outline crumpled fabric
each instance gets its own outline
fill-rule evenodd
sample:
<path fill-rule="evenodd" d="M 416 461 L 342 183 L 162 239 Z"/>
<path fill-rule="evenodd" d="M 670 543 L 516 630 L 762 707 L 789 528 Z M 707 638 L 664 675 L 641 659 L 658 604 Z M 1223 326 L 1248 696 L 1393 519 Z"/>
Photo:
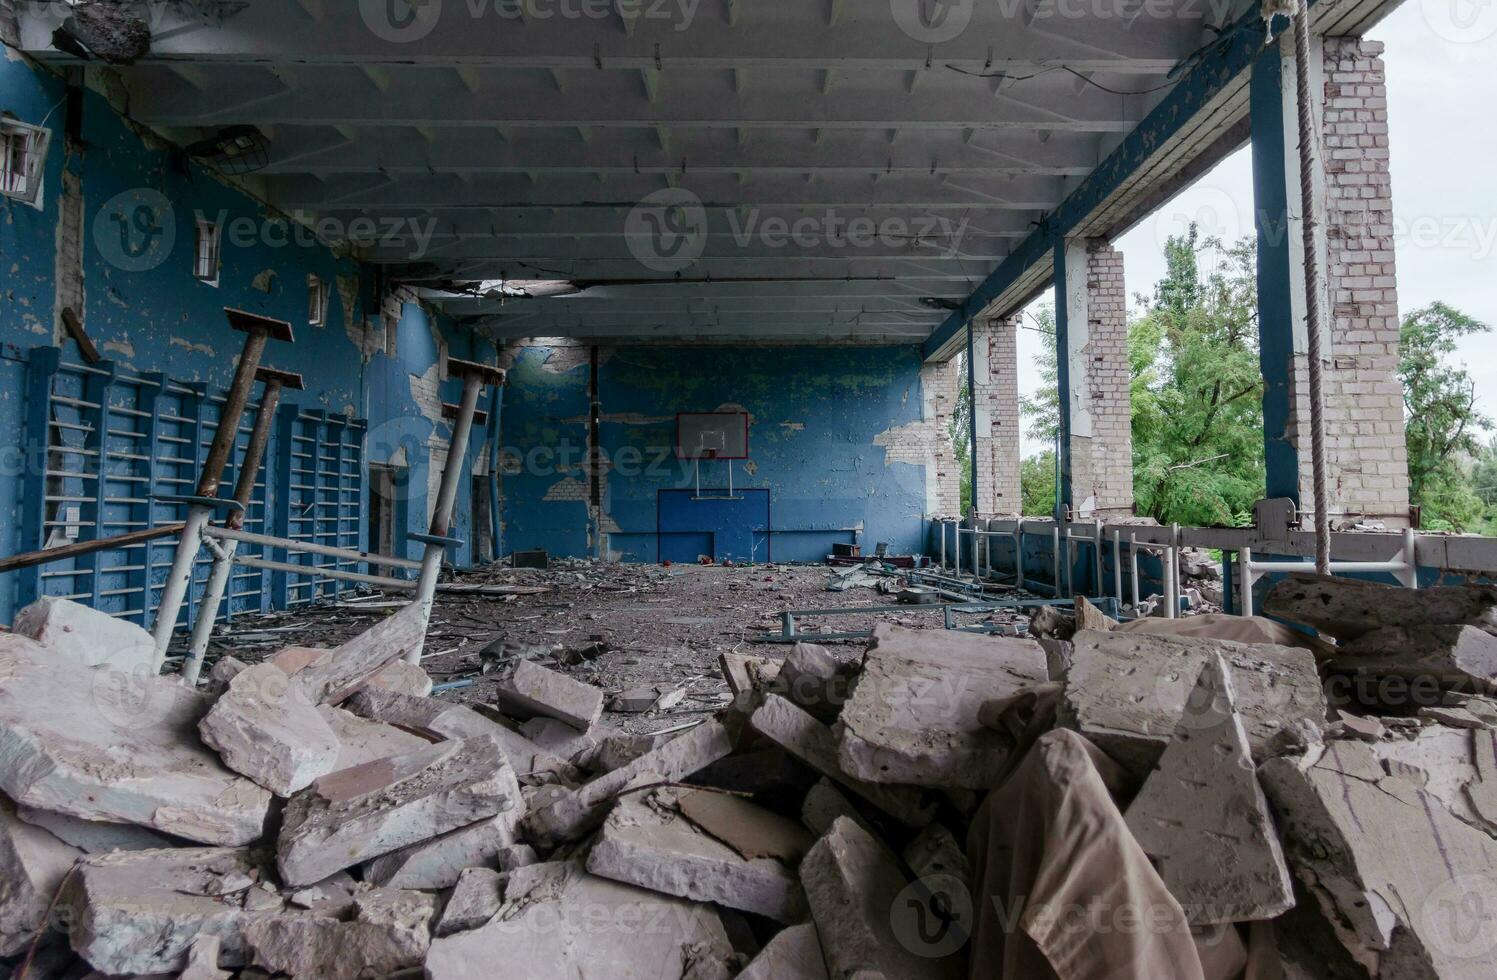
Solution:
<path fill-rule="evenodd" d="M 1113 796 L 1128 786 L 1124 771 L 1078 733 L 1055 729 L 1039 737 L 1002 786 L 990 793 L 972 823 L 967 850 L 973 871 L 974 905 L 970 977 L 982 980 L 1207 980 L 1185 912 L 1170 893 L 1133 837 Z M 1026 731 L 1038 717 L 1023 710 Z M 1037 691 L 1033 708 L 1046 703 Z"/>

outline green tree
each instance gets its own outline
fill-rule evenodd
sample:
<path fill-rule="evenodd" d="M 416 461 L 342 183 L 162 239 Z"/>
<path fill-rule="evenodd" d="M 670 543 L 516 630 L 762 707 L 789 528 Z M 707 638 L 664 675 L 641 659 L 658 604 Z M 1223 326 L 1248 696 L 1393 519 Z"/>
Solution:
<path fill-rule="evenodd" d="M 960 490 L 960 514 L 964 516 L 970 512 L 972 505 L 971 459 L 971 427 L 972 413 L 971 391 L 965 352 L 956 357 L 954 369 L 958 376 L 958 393 L 957 402 L 950 421 L 948 434 L 958 467 Z"/>
<path fill-rule="evenodd" d="M 1021 486 L 1023 515 L 1030 517 L 1050 517 L 1055 513 L 1056 475 L 1056 459 L 1054 451 L 1047 450 L 1023 459 L 1021 466 Z"/>
<path fill-rule="evenodd" d="M 1437 302 L 1406 315 L 1401 328 L 1400 375 L 1403 387 L 1411 502 L 1421 507 L 1426 528 L 1464 531 L 1480 524 L 1489 506 L 1477 493 L 1471 463 L 1484 452 L 1480 436 L 1492 428 L 1492 420 L 1476 409 L 1476 385 L 1468 372 L 1449 361 L 1462 337 L 1490 332 L 1489 326 L 1443 303 Z"/>
<path fill-rule="evenodd" d="M 1059 429 L 1060 408 L 1058 380 L 1058 361 L 1055 341 L 1056 327 L 1054 307 L 1046 304 L 1031 313 L 1026 311 L 1025 316 L 1030 322 L 1021 324 L 1021 329 L 1030 330 L 1043 335 L 1044 342 L 1040 345 L 1036 364 L 1039 371 L 1041 383 L 1032 395 L 1020 395 L 1020 411 L 1028 418 L 1027 434 L 1031 439 L 1049 444 L 1055 444 Z"/>
<path fill-rule="evenodd" d="M 1153 306 L 1129 326 L 1129 353 L 1133 378 L 1133 429 L 1136 496 L 1140 510 L 1164 523 L 1216 526 L 1244 524 L 1264 485 L 1261 370 L 1259 366 L 1254 242 L 1247 238 L 1229 247 L 1214 239 L 1198 240 L 1194 228 L 1187 235 L 1169 239 L 1166 248 L 1168 273 L 1156 288 Z"/>

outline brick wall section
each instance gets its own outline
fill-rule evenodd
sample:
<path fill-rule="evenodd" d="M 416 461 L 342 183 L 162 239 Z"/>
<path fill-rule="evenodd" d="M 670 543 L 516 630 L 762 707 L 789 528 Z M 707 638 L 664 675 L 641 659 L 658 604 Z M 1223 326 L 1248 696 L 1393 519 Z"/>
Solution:
<path fill-rule="evenodd" d="M 1097 242 L 1088 247 L 1085 273 L 1087 285 L 1088 342 L 1083 351 L 1085 395 L 1089 401 L 1092 430 L 1091 438 L 1073 436 L 1071 447 L 1072 497 L 1076 508 L 1083 511 L 1090 500 L 1099 516 L 1131 515 L 1134 508 L 1131 427 L 1131 378 L 1127 346 L 1127 314 L 1123 254 L 1110 246 Z"/>
<path fill-rule="evenodd" d="M 1393 232 L 1387 108 L 1382 44 L 1355 37 L 1324 38 L 1325 95 L 1323 132 L 1328 250 L 1326 276 L 1331 309 L 1322 313 L 1329 359 L 1325 379 L 1328 473 L 1333 515 L 1364 514 L 1406 526 L 1409 495 L 1401 381 L 1398 376 L 1400 327 Z M 1295 363 L 1296 394 L 1292 422 L 1299 449 L 1303 510 L 1314 509 L 1308 407 L 1308 365 L 1302 356 Z"/>
<path fill-rule="evenodd" d="M 960 516 L 961 484 L 966 477 L 956 458 L 949 436 L 949 427 L 956 409 L 959 389 L 966 381 L 959 370 L 959 360 L 953 359 L 943 363 L 929 363 L 922 366 L 920 376 L 923 393 L 922 420 L 927 424 L 911 435 L 922 439 L 921 453 L 927 456 L 928 480 L 934 480 L 934 489 L 926 491 L 928 502 L 934 509 L 932 516 Z"/>
<path fill-rule="evenodd" d="M 1017 337 L 1021 316 L 1007 318 L 983 318 L 973 323 L 976 360 L 974 400 L 977 428 L 975 451 L 978 476 L 978 496 L 975 503 L 979 514 L 987 516 L 1009 516 L 1022 512 L 1020 473 L 1021 457 L 1021 417 L 1019 403 Z"/>

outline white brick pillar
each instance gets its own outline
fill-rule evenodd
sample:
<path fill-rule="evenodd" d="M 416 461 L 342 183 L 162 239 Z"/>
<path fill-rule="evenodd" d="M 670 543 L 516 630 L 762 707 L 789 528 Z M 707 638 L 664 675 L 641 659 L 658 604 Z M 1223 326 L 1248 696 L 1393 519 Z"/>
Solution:
<path fill-rule="evenodd" d="M 1328 486 L 1333 518 L 1365 515 L 1395 527 L 1408 525 L 1409 493 L 1401 382 L 1398 375 L 1400 333 L 1389 165 L 1389 138 L 1382 44 L 1357 37 L 1327 37 L 1313 40 L 1312 85 L 1320 99 L 1314 108 L 1320 120 L 1320 140 L 1313 148 L 1316 215 L 1324 232 L 1316 241 L 1322 278 L 1320 291 Z M 1313 513 L 1313 478 L 1309 410 L 1305 286 L 1299 217 L 1299 168 L 1293 48 L 1287 45 L 1280 50 L 1278 79 L 1283 152 L 1282 170 L 1287 211 L 1284 257 L 1277 259 L 1269 247 L 1270 275 L 1288 267 L 1288 343 L 1272 343 L 1269 332 L 1285 330 L 1275 316 L 1259 313 L 1266 351 L 1289 349 L 1281 436 L 1270 430 L 1270 449 L 1277 437 L 1289 452 L 1271 453 L 1270 468 L 1283 461 L 1270 476 L 1270 495 L 1297 494 L 1306 523 Z M 1266 416 L 1274 418 L 1269 399 L 1264 400 Z M 1277 365 L 1265 363 L 1266 379 Z"/>
<path fill-rule="evenodd" d="M 974 331 L 973 405 L 976 433 L 974 450 L 977 474 L 977 496 L 975 504 L 978 514 L 996 516 L 1018 515 L 1022 510 L 1020 471 L 1021 463 L 1021 417 L 1019 403 L 1017 337 L 1021 314 L 1005 318 L 981 318 L 971 323 Z"/>
<path fill-rule="evenodd" d="M 1063 339 L 1067 370 L 1062 375 L 1069 389 L 1063 392 L 1069 433 L 1069 505 L 1075 517 L 1132 515 L 1134 509 L 1131 431 L 1131 376 L 1127 346 L 1126 293 L 1122 253 L 1101 241 L 1072 240 L 1066 243 L 1063 267 L 1065 277 L 1057 296 L 1065 306 Z"/>
<path fill-rule="evenodd" d="M 922 442 L 927 462 L 927 506 L 932 516 L 960 516 L 961 498 L 961 481 L 967 477 L 958 462 L 950 438 L 950 426 L 956 410 L 959 387 L 967 381 L 958 370 L 958 362 L 954 359 L 944 362 L 923 364 L 920 373 L 922 396 L 922 423 L 912 435 Z"/>

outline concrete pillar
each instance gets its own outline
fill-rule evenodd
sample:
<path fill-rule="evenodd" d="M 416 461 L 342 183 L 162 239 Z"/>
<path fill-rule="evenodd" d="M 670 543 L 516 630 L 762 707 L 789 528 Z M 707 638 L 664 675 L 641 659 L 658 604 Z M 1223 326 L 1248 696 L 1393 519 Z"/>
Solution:
<path fill-rule="evenodd" d="M 977 482 L 976 510 L 981 514 L 1007 516 L 1020 514 L 1022 510 L 1020 471 L 1021 463 L 1021 417 L 1019 403 L 1017 337 L 1021 314 L 1005 318 L 982 318 L 973 322 L 973 410 L 976 435 L 974 448 Z"/>
<path fill-rule="evenodd" d="M 1062 501 L 1067 504 L 1073 517 L 1114 517 L 1134 513 L 1131 431 L 1131 378 L 1127 347 L 1126 293 L 1122 254 L 1103 241 L 1072 239 L 1056 247 L 1057 345 L 1061 402 L 1061 465 Z"/>
<path fill-rule="evenodd" d="M 1329 496 L 1333 518 L 1365 515 L 1395 527 L 1408 525 L 1409 495 L 1401 384 L 1398 376 L 1399 322 L 1393 235 L 1385 81 L 1381 44 L 1356 37 L 1312 38 L 1311 76 L 1320 138 L 1312 149 L 1317 244 L 1322 280 L 1319 293 L 1325 385 Z M 1295 73 L 1292 38 L 1286 38 L 1259 58 L 1252 79 L 1253 152 L 1259 258 L 1259 310 L 1267 465 L 1267 496 L 1295 499 L 1308 523 L 1313 510 L 1309 415 L 1306 316 Z"/>

